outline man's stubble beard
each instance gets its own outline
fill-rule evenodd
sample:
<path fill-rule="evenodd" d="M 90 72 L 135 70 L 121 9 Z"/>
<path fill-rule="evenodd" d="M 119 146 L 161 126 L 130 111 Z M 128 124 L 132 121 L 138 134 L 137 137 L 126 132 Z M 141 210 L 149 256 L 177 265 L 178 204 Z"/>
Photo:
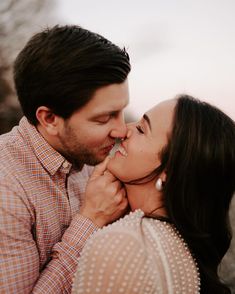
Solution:
<path fill-rule="evenodd" d="M 97 158 L 97 156 L 93 153 L 95 152 L 91 152 L 89 147 L 85 145 L 78 142 L 77 138 L 74 133 L 72 129 L 68 127 L 67 129 L 66 127 L 66 135 L 62 136 L 59 136 L 60 143 L 61 147 L 59 151 L 73 166 L 80 170 L 83 166 L 85 164 L 93 166 L 96 165 L 102 161 L 102 159 Z"/>

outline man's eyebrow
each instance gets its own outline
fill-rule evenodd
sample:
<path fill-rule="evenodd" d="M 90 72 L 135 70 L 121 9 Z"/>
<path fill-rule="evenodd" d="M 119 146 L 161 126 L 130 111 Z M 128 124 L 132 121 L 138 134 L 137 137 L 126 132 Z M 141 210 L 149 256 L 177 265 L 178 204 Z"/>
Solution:
<path fill-rule="evenodd" d="M 145 114 L 143 116 L 144 119 L 148 124 L 151 131 L 151 125 L 149 117 Z"/>

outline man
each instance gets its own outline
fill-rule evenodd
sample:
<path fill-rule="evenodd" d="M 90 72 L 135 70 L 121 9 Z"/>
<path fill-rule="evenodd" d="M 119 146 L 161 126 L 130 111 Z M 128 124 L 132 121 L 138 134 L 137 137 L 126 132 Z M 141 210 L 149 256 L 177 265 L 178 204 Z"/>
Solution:
<path fill-rule="evenodd" d="M 127 77 L 130 70 L 129 58 L 127 53 L 101 36 L 76 26 L 57 26 L 34 35 L 18 56 L 14 65 L 14 78 L 17 93 L 24 115 L 18 126 L 14 127 L 11 132 L 0 137 L 0 261 L 0 293 L 70 293 L 73 276 L 82 249 L 88 237 L 99 228 L 119 218 L 125 211 L 127 204 L 124 190 L 121 185 L 110 173 L 105 170 L 108 159 L 104 160 L 113 146 L 116 138 L 126 137 L 126 128 L 123 118 L 123 110 L 129 99 Z M 91 168 L 85 165 L 95 165 L 101 162 L 91 174 Z M 85 190 L 90 174 L 91 177 Z"/>

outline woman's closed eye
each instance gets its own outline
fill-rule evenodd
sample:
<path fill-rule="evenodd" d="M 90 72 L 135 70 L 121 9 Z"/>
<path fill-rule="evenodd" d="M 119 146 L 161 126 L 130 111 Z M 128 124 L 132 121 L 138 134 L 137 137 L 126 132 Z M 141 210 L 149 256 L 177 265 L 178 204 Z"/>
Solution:
<path fill-rule="evenodd" d="M 139 133 L 144 134 L 143 128 L 139 125 L 137 125 L 136 128 L 137 129 Z"/>

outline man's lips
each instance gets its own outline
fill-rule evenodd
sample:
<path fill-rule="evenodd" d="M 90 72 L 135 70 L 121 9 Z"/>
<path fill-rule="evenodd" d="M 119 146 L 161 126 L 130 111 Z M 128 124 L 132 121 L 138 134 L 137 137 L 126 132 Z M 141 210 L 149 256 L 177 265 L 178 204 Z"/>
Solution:
<path fill-rule="evenodd" d="M 114 146 L 114 142 L 113 144 L 107 146 L 101 149 L 104 150 L 106 152 L 110 152 Z"/>

